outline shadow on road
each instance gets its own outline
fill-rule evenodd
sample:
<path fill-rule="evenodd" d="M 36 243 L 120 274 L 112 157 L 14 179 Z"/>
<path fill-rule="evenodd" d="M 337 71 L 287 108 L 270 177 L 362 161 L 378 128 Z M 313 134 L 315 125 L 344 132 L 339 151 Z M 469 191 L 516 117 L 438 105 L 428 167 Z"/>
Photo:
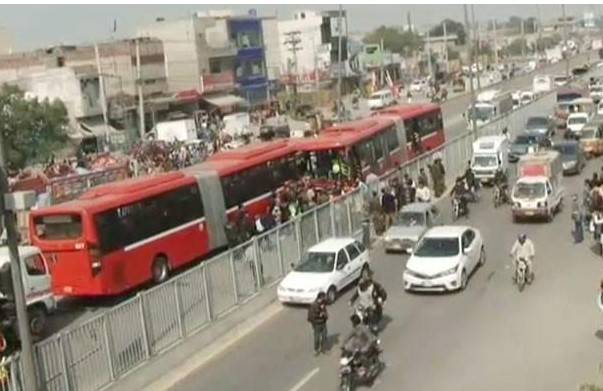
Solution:
<path fill-rule="evenodd" d="M 600 329 L 596 331 L 595 334 L 596 337 L 603 342 L 603 329 Z"/>
<path fill-rule="evenodd" d="M 340 333 L 335 333 L 327 336 L 325 347 L 326 351 L 330 352 L 332 349 L 339 345 Z"/>

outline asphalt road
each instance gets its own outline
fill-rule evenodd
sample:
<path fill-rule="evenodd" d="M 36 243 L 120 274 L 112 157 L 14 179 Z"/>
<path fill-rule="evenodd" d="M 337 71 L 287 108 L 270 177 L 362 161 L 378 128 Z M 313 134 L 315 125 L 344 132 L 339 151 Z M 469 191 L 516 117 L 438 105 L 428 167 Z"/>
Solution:
<path fill-rule="evenodd" d="M 115 305 L 124 300 L 124 298 L 112 298 L 114 299 L 92 300 L 68 300 L 60 303 L 60 308 L 53 316 L 49 317 L 47 331 L 47 337 L 67 327 L 82 323 L 95 316 L 111 308 Z M 452 97 L 442 105 L 447 139 L 450 139 L 467 131 L 466 123 L 462 115 L 462 113 L 470 103 L 470 94 L 460 95 L 461 96 Z M 501 84 L 497 87 L 506 90 L 527 89 L 531 88 L 533 76 L 532 74 L 519 77 Z M 564 62 L 548 66 L 541 72 L 551 74 L 559 74 L 564 72 L 565 66 Z M 581 55 L 571 60 L 572 66 L 585 63 L 586 55 Z M 361 109 L 367 112 L 362 114 L 367 115 L 368 109 Z M 415 101 L 421 98 L 417 97 Z"/>
<path fill-rule="evenodd" d="M 593 252 L 590 236 L 581 244 L 572 244 L 568 195 L 564 207 L 551 223 L 540 222 L 512 224 L 509 206 L 493 209 L 490 189 L 483 189 L 480 204 L 471 204 L 471 219 L 458 222 L 479 228 L 486 241 L 487 263 L 473 275 L 465 291 L 451 294 L 410 294 L 403 291 L 401 277 L 407 255 L 385 255 L 378 244 L 370 254 L 377 279 L 384 284 L 389 293 L 386 309 L 386 326 L 381 336 L 387 366 L 374 386 L 375 390 L 562 390 L 576 390 L 578 385 L 587 381 L 603 381 L 598 369 L 603 357 L 603 320 L 595 301 L 601 277 L 601 257 Z M 312 353 L 312 338 L 305 308 L 286 306 L 274 317 L 219 356 L 179 383 L 172 391 L 231 390 L 285 391 L 336 390 L 338 385 L 339 342 L 350 332 L 348 299 L 351 294 L 348 290 L 330 309 L 329 337 L 333 347 L 327 355 L 314 357 Z M 511 281 L 511 263 L 508 253 L 519 232 L 525 232 L 535 243 L 537 255 L 535 263 L 536 281 L 520 294 Z M 564 178 L 566 192 L 580 192 L 583 177 L 601 169 L 603 159 L 590 161 L 584 175 Z M 448 201 L 441 205 L 446 216 L 450 216 Z"/>

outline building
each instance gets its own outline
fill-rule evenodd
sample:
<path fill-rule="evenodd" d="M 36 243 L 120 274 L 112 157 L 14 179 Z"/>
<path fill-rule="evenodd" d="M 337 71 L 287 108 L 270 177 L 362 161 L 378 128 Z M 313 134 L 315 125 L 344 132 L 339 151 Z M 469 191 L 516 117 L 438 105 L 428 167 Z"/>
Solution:
<path fill-rule="evenodd" d="M 293 14 L 293 19 L 278 22 L 278 34 L 281 54 L 279 67 L 282 74 L 287 75 L 296 75 L 301 79 L 313 79 L 315 72 L 322 72 L 328 70 L 331 64 L 331 42 L 324 43 L 322 32 L 323 16 L 319 13 L 312 11 L 299 11 Z"/>
<path fill-rule="evenodd" d="M 234 15 L 229 11 L 211 11 L 197 13 L 189 17 L 170 21 L 159 18 L 152 24 L 140 29 L 137 35 L 159 39 L 164 44 L 168 90 L 173 93 L 186 93 L 203 95 L 208 93 L 229 92 L 235 89 L 252 104 L 265 102 L 269 94 L 269 89 L 266 53 L 264 47 L 263 25 L 270 25 L 252 13 L 248 15 Z M 270 60 L 274 62 L 274 53 Z"/>

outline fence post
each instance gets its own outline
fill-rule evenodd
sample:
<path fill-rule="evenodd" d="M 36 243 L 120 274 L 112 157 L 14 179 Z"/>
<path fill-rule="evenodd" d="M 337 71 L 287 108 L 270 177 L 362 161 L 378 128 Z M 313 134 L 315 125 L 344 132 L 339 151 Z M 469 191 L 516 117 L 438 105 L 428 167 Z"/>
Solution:
<path fill-rule="evenodd" d="M 280 239 L 281 233 L 281 227 L 276 228 L 276 240 L 277 252 L 279 267 L 279 277 L 282 277 L 284 274 L 284 270 L 285 270 L 283 262 L 284 260 L 282 253 L 281 242 L 281 237 Z"/>
<path fill-rule="evenodd" d="M 22 383 L 19 378 L 21 373 L 20 366 L 20 361 L 18 360 L 18 356 L 13 356 L 10 363 L 10 381 L 11 389 L 16 391 L 21 389 L 22 388 L 18 385 Z M 44 379 L 40 379 L 40 383 L 42 383 Z M 44 386 L 43 384 L 40 385 Z"/>
<path fill-rule="evenodd" d="M 303 247 L 301 231 L 301 219 L 298 217 L 296 217 L 293 223 L 294 223 L 294 227 L 296 236 L 298 251 L 298 255 L 297 259 L 301 259 L 303 252 Z"/>
<path fill-rule="evenodd" d="M 314 223 L 315 233 L 316 243 L 320 242 L 320 230 L 318 220 L 318 208 L 314 208 L 313 213 L 314 219 Z"/>
<path fill-rule="evenodd" d="M 254 236 L 252 241 L 253 251 L 253 265 L 255 273 L 256 278 L 255 280 L 258 293 L 263 285 L 263 275 L 262 277 L 263 268 L 261 265 L 260 254 L 260 250 L 258 242 L 258 237 Z"/>
<path fill-rule="evenodd" d="M 234 261 L 234 251 L 230 251 L 229 257 L 229 261 L 230 265 L 233 284 L 234 293 L 235 297 L 235 303 L 239 304 L 238 285 L 238 284 L 236 276 L 236 271 Z"/>
<path fill-rule="evenodd" d="M 137 294 L 139 305 L 139 311 L 141 324 L 141 328 L 143 337 L 143 344 L 145 356 L 146 359 L 149 359 L 151 356 L 150 341 L 149 343 L 148 333 L 146 325 L 146 320 L 145 322 L 146 317 L 144 309 L 144 298 L 141 292 Z"/>
<path fill-rule="evenodd" d="M 335 210 L 337 201 L 335 201 L 329 204 L 330 219 L 331 231 L 331 236 L 336 237 L 338 236 L 335 214 L 336 214 Z"/>
<path fill-rule="evenodd" d="M 213 315 L 211 307 L 210 293 L 207 274 L 207 266 L 206 264 L 203 268 L 203 284 L 205 296 L 206 304 L 207 317 L 210 322 L 213 320 Z"/>
<path fill-rule="evenodd" d="M 71 384 L 69 373 L 69 367 L 67 361 L 67 355 L 65 351 L 65 346 L 64 337 L 63 339 L 64 334 L 60 333 L 58 337 L 58 341 L 61 357 L 62 365 L 64 369 L 64 373 L 63 374 L 65 386 L 67 387 L 67 391 L 71 390 L 72 389 Z"/>
<path fill-rule="evenodd" d="M 184 315 L 182 311 L 182 304 L 180 288 L 180 284 L 178 283 L 179 279 L 175 278 L 173 281 L 174 288 L 174 292 L 176 304 L 177 316 L 178 325 L 180 336 L 180 338 L 184 338 L 185 334 L 183 318 Z"/>
<path fill-rule="evenodd" d="M 346 209 L 348 225 L 348 235 L 352 235 L 354 231 L 353 228 L 352 222 L 351 207 L 350 202 L 346 202 Z M 348 201 L 349 201 L 350 197 L 349 197 L 345 200 Z"/>
<path fill-rule="evenodd" d="M 113 382 L 115 379 L 115 372 L 113 364 L 113 355 L 111 346 L 109 333 L 107 327 L 107 318 L 106 313 L 103 317 L 103 329 L 105 349 L 107 354 L 108 365 L 111 379 Z"/>

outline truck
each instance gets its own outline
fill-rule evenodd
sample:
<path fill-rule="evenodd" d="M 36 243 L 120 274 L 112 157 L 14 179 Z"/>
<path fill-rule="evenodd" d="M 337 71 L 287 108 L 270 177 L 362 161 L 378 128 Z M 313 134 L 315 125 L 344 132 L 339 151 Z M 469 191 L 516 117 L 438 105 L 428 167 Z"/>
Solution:
<path fill-rule="evenodd" d="M 52 294 L 51 277 L 48 263 L 39 248 L 32 246 L 19 246 L 18 251 L 20 258 L 22 279 L 29 321 L 30 332 L 35 339 L 42 337 L 47 325 L 47 317 L 55 311 L 57 306 L 56 297 Z M 3 245 L 0 249 L 0 347 L 4 347 L 5 351 L 0 350 L 0 354 L 7 354 L 7 350 L 14 350 L 18 344 L 18 337 L 15 306 L 13 300 L 9 248 Z"/>
<path fill-rule="evenodd" d="M 507 114 L 513 110 L 513 99 L 510 92 L 503 92 L 499 90 L 488 90 L 480 93 L 473 104 L 469 106 L 465 114 L 464 114 L 470 127 L 474 120 L 478 126 L 481 126 L 497 117 Z"/>
<path fill-rule="evenodd" d="M 562 184 L 562 177 L 563 169 L 561 155 L 556 151 L 546 150 L 525 155 L 520 158 L 517 168 L 518 179 L 514 185 L 511 193 L 513 222 L 517 222 L 520 218 L 529 218 L 542 217 L 551 222 L 556 212 L 560 209 L 563 200 L 564 190 Z"/>
<path fill-rule="evenodd" d="M 507 137 L 500 135 L 498 136 L 484 136 L 477 139 L 473 144 L 473 153 L 471 161 L 471 168 L 476 178 L 483 183 L 491 183 L 494 179 L 496 172 L 500 170 L 506 173 L 508 167 L 507 156 L 509 148 L 509 141 Z"/>
<path fill-rule="evenodd" d="M 194 119 L 186 119 L 158 122 L 156 125 L 154 130 L 156 135 L 157 140 L 168 142 L 178 141 L 187 142 L 197 140 L 197 131 Z"/>

